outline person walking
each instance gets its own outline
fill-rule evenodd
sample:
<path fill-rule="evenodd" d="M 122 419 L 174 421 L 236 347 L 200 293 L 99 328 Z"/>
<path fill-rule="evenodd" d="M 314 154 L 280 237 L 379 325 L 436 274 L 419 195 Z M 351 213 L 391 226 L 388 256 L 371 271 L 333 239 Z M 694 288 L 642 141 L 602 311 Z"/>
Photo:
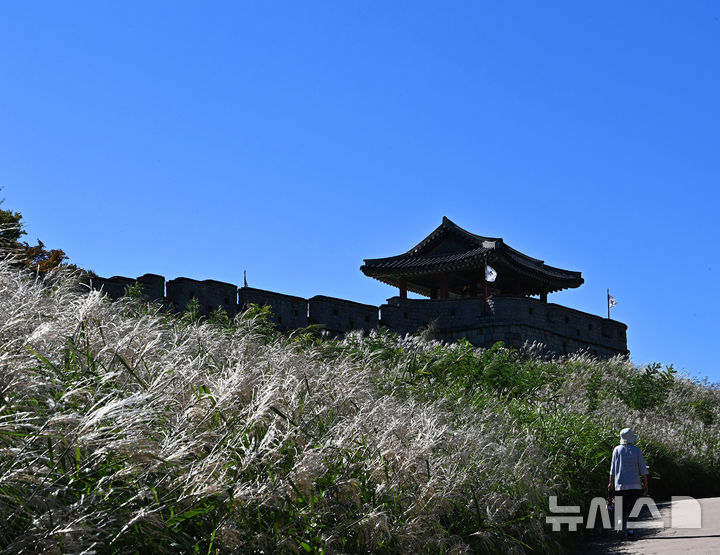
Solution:
<path fill-rule="evenodd" d="M 645 461 L 640 449 L 634 444 L 638 438 L 631 428 L 625 428 L 620 433 L 621 443 L 613 449 L 608 489 L 615 492 L 615 506 L 617 511 L 619 501 L 622 507 L 621 530 L 625 530 L 629 538 L 634 538 L 634 529 L 627 530 L 628 515 L 641 495 L 648 495 L 648 474 Z M 618 514 L 615 519 L 617 527 L 620 519 Z"/>

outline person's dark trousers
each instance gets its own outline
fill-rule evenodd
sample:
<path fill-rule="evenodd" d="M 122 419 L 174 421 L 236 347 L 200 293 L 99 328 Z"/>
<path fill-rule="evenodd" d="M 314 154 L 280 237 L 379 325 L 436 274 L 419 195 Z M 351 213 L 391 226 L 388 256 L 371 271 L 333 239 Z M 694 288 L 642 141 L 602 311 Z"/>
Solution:
<path fill-rule="evenodd" d="M 633 489 L 629 490 L 615 490 L 615 497 L 622 497 L 622 526 L 623 530 L 627 530 L 628 517 L 638 499 L 643 495 L 643 490 L 639 489 Z M 617 507 L 617 499 L 616 501 L 616 509 Z"/>

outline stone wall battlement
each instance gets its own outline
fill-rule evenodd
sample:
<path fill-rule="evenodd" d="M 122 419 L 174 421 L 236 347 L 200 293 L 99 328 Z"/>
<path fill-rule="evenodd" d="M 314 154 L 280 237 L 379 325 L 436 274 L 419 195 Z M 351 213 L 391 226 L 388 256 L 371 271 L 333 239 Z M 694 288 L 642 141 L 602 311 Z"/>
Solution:
<path fill-rule="evenodd" d="M 390 298 L 380 307 L 317 294 L 310 299 L 212 280 L 197 280 L 181 277 L 168 281 L 161 275 L 145 274 L 135 279 L 121 276 L 88 278 L 90 288 L 104 291 L 112 299 L 122 297 L 126 287 L 137 282 L 148 300 L 159 302 L 173 312 L 181 312 L 193 298 L 198 302 L 202 313 L 206 315 L 221 306 L 231 318 L 253 304 L 270 306 L 274 323 L 281 330 L 300 329 L 312 324 L 321 324 L 328 333 L 338 337 L 355 330 L 369 331 L 380 326 L 402 334 L 428 330 L 438 339 L 449 341 L 465 338 L 475 345 L 487 347 L 500 340 L 511 346 L 519 347 L 528 342 L 542 343 L 550 355 L 562 355 L 583 351 L 600 358 L 627 354 L 626 324 L 534 298 L 498 296 L 490 299 L 487 307 L 479 297 L 447 300 Z"/>

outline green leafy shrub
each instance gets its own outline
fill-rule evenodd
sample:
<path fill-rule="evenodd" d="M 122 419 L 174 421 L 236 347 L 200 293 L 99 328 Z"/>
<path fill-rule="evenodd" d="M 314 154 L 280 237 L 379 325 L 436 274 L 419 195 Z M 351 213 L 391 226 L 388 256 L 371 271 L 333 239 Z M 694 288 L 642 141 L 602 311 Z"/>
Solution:
<path fill-rule="evenodd" d="M 136 281 L 131 285 L 129 284 L 125 286 L 123 296 L 127 298 L 137 299 L 141 299 L 143 296 L 143 292 L 141 284 Z"/>
<path fill-rule="evenodd" d="M 250 323 L 259 334 L 267 339 L 272 339 L 276 331 L 273 321 L 273 315 L 271 307 L 267 305 L 260 305 L 252 303 L 245 312 L 241 314 L 241 318 L 245 323 Z"/>
<path fill-rule="evenodd" d="M 625 388 L 620 391 L 620 396 L 630 408 L 637 410 L 649 409 L 661 406 L 667 397 L 674 384 L 676 372 L 672 365 L 663 368 L 659 362 L 646 366 L 643 372 L 636 372 L 630 375 Z"/>
<path fill-rule="evenodd" d="M 181 321 L 189 325 L 197 323 L 202 319 L 202 308 L 199 301 L 196 297 L 192 297 L 187 303 L 184 311 L 181 317 Z"/>
<path fill-rule="evenodd" d="M 223 328 L 228 329 L 232 327 L 233 323 L 226 310 L 223 307 L 219 306 L 211 312 L 208 318 L 208 322 L 213 325 Z"/>
<path fill-rule="evenodd" d="M 600 405 L 602 397 L 602 373 L 597 371 L 592 371 L 587 381 L 585 396 L 588 403 L 588 409 L 591 411 L 595 411 Z"/>
<path fill-rule="evenodd" d="M 715 421 L 715 414 L 709 401 L 705 398 L 691 402 L 691 407 L 696 418 L 706 426 L 711 426 Z"/>

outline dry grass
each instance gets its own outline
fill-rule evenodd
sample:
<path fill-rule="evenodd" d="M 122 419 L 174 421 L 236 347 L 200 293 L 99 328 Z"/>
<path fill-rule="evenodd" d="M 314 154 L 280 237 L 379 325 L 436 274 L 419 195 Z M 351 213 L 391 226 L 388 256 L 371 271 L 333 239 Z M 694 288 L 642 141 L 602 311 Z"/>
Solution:
<path fill-rule="evenodd" d="M 665 401 L 662 421 L 654 411 L 631 411 L 613 396 L 613 385 L 638 371 L 624 360 L 604 363 L 581 359 L 520 364 L 502 348 L 489 352 L 382 334 L 350 335 L 344 342 L 320 341 L 300 335 L 292 339 L 268 332 L 261 310 L 241 316 L 228 328 L 170 317 L 132 298 L 111 303 L 97 292 L 80 290 L 73 276 L 59 274 L 40 282 L 20 273 L 7 260 L 0 263 L 0 548 L 9 553 L 178 552 L 491 552 L 556 551 L 562 539 L 543 524 L 548 494 L 579 495 L 587 491 L 573 482 L 581 475 L 604 474 L 605 449 L 621 420 L 672 452 L 695 441 L 688 457 L 716 464 L 718 406 L 718 389 L 679 379 Z M 714 420 L 709 424 L 690 419 L 687 407 L 703 398 Z"/>

